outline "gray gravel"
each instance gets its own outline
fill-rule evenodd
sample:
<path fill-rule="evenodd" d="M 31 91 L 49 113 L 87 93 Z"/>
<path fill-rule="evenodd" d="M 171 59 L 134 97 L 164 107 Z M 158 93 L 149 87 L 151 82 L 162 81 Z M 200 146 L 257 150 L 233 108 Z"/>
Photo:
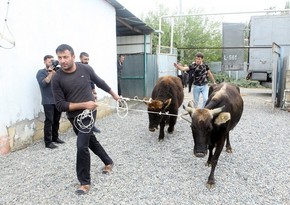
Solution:
<path fill-rule="evenodd" d="M 276 109 L 272 110 L 270 102 L 270 90 L 262 89 L 242 89 L 242 93 L 245 104 L 244 112 L 240 122 L 231 134 L 233 153 L 229 154 L 223 151 L 220 157 L 216 172 L 216 187 L 208 190 L 205 185 L 210 171 L 204 164 L 207 158 L 200 159 L 192 156 L 193 144 L 189 123 L 181 119 L 177 121 L 176 130 L 172 135 L 166 134 L 164 142 L 158 142 L 158 133 L 149 133 L 148 128 L 148 115 L 144 112 L 130 111 L 127 117 L 121 119 L 115 114 L 97 121 L 97 125 L 103 132 L 96 136 L 115 162 L 114 172 L 109 175 L 105 175 L 101 173 L 103 165 L 97 156 L 91 154 L 91 168 L 92 186 L 88 195 L 78 197 L 74 192 L 78 185 L 75 171 L 76 141 L 75 135 L 70 131 L 60 137 L 67 143 L 54 150 L 45 149 L 42 141 L 34 144 L 26 149 L 14 152 L 5 157 L 0 158 L 1 169 L 0 204 L 97 204 L 104 205 L 117 204 L 151 204 L 166 205 L 185 204 L 215 204 L 222 205 L 229 204 L 290 205 L 290 165 L 289 161 L 290 129 L 290 113 Z M 136 109 L 146 110 L 145 104 L 141 103 L 130 107 Z M 192 96 L 186 94 L 185 105 Z"/>

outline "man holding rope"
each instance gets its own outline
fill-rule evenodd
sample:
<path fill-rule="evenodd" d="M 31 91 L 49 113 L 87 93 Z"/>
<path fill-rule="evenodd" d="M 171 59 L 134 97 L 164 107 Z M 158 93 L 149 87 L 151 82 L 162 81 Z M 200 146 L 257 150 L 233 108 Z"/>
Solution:
<path fill-rule="evenodd" d="M 96 138 L 94 134 L 91 130 L 92 126 L 86 126 L 94 124 L 95 118 L 92 112 L 96 109 L 97 105 L 94 98 L 90 84 L 90 80 L 97 85 L 96 86 L 109 93 L 116 101 L 120 99 L 119 95 L 114 92 L 107 84 L 107 83 L 96 74 L 91 66 L 84 64 L 75 62 L 75 56 L 73 48 L 65 43 L 57 47 L 56 52 L 61 67 L 52 78 L 52 87 L 57 109 L 62 112 L 66 112 L 67 116 L 73 127 L 74 132 L 77 136 L 77 157 L 76 166 L 77 176 L 80 183 L 80 187 L 76 191 L 77 194 L 87 194 L 90 188 L 91 181 L 90 172 L 90 155 L 89 148 L 102 160 L 105 165 L 103 169 L 103 173 L 110 173 L 112 170 L 113 162 Z"/>

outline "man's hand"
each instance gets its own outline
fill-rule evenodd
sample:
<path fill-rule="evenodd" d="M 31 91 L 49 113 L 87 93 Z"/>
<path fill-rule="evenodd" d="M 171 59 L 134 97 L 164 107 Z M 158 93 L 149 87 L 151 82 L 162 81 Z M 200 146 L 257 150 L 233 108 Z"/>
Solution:
<path fill-rule="evenodd" d="M 53 66 L 52 65 L 48 68 L 48 72 L 54 74 L 56 73 Z"/>
<path fill-rule="evenodd" d="M 114 99 L 114 100 L 118 101 L 121 97 L 112 90 L 109 91 L 109 92 Z"/>
<path fill-rule="evenodd" d="M 93 110 L 98 106 L 96 102 L 94 101 L 86 101 L 88 102 L 84 102 L 84 108 L 89 110 Z"/>

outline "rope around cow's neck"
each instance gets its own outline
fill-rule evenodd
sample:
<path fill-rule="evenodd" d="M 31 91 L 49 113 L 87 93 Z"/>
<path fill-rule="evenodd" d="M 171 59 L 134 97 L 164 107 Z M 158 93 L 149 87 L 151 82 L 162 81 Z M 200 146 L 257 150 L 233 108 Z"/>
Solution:
<path fill-rule="evenodd" d="M 133 109 L 129 109 L 126 101 L 131 101 L 146 102 L 151 102 L 151 99 L 147 100 L 143 100 L 137 99 L 139 98 L 135 96 L 132 100 L 132 98 L 122 97 L 121 98 L 117 103 L 117 113 L 120 118 L 125 118 L 127 115 L 129 110 L 131 111 L 151 113 L 156 114 L 163 115 L 174 116 L 179 117 L 180 115 L 171 114 L 168 112 L 158 112 L 143 110 Z M 120 110 L 124 110 L 126 111 L 124 116 L 122 116 Z"/>

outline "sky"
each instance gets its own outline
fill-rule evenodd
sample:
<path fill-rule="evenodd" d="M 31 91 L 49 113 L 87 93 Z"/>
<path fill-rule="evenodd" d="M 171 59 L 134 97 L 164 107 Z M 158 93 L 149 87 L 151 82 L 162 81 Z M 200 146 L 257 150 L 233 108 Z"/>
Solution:
<path fill-rule="evenodd" d="M 288 0 L 231 0 L 233 1 L 225 0 L 136 0 L 119 0 L 117 1 L 137 17 L 141 18 L 142 14 L 145 14 L 149 11 L 153 10 L 158 6 L 158 1 L 172 9 L 179 10 L 180 5 L 182 5 L 182 9 L 184 12 L 189 8 L 197 9 L 204 11 L 201 13 L 218 13 L 241 12 L 258 11 L 262 11 L 271 7 L 276 7 L 276 9 L 284 9 L 285 5 Z M 226 15 L 218 17 L 223 19 L 227 22 L 235 23 L 248 22 L 251 16 L 258 14 L 244 14 Z"/>

